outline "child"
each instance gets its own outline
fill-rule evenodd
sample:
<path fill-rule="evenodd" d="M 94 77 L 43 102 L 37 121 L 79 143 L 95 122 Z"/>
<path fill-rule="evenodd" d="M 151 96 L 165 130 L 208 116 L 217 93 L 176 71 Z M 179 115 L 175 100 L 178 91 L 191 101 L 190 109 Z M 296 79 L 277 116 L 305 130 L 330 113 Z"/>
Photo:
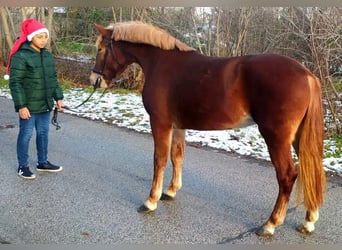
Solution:
<path fill-rule="evenodd" d="M 45 26 L 39 22 L 33 19 L 28 19 L 22 22 L 20 36 L 16 41 L 10 52 L 7 64 L 7 73 L 9 73 L 6 78 L 10 80 L 9 85 L 16 112 L 19 112 L 19 132 L 17 142 L 18 175 L 25 179 L 35 179 L 35 175 L 29 169 L 28 155 L 29 145 L 34 127 L 36 131 L 37 165 L 37 171 L 54 172 L 62 171 L 63 167 L 52 164 L 48 161 L 48 138 L 50 119 L 50 113 L 56 100 L 56 106 L 60 111 L 63 107 L 63 93 L 57 79 L 57 74 L 55 68 L 54 59 L 52 55 L 45 47 L 49 37 L 49 32 Z"/>

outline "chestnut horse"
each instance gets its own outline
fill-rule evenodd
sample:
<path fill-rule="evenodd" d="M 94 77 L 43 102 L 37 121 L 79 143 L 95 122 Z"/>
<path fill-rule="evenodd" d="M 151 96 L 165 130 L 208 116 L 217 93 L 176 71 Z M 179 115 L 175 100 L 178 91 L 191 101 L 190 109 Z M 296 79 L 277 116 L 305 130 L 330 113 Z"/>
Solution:
<path fill-rule="evenodd" d="M 244 126 L 256 123 L 267 145 L 271 160 L 275 168 L 279 191 L 273 211 L 269 218 L 257 231 L 257 235 L 268 236 L 273 235 L 276 227 L 283 223 L 294 183 L 298 176 L 297 185 L 300 194 L 304 192 L 304 204 L 307 211 L 304 223 L 296 227 L 301 233 L 310 233 L 315 229 L 314 223 L 318 220 L 319 208 L 323 203 L 325 190 L 325 173 L 322 165 L 323 151 L 323 120 L 320 82 L 309 70 L 294 60 L 284 56 L 272 54 L 252 55 L 229 58 L 210 57 L 200 54 L 165 31 L 154 26 L 139 22 L 122 22 L 105 27 L 95 24 L 95 28 L 100 34 L 96 43 L 98 50 L 95 65 L 89 78 L 93 85 L 100 83 L 102 87 L 108 86 L 112 79 L 117 78 L 131 63 L 137 63 L 141 66 L 145 76 L 145 81 L 142 93 L 143 104 L 150 117 L 150 122 L 154 143 L 154 173 L 149 197 L 139 210 L 146 212 L 155 210 L 159 199 L 173 199 L 182 185 L 182 166 L 185 142 L 185 129 L 206 130 L 221 130 Z M 164 172 L 169 152 L 173 168 L 171 181 L 166 191 L 162 194 Z M 299 158 L 299 167 L 295 166 L 291 152 L 292 145 Z"/>

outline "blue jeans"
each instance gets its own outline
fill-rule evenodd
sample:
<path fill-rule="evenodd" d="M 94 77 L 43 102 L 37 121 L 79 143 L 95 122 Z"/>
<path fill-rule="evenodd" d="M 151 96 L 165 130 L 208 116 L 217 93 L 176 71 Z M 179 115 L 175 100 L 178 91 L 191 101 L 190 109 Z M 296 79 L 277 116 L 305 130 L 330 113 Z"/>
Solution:
<path fill-rule="evenodd" d="M 31 117 L 27 120 L 19 118 L 19 132 L 17 140 L 17 155 L 18 163 L 20 167 L 24 166 L 28 166 L 29 162 L 29 153 L 28 155 L 30 141 L 33 132 L 33 128 L 37 129 L 36 130 L 36 144 L 37 152 L 38 164 L 44 164 L 47 162 L 48 146 L 49 123 L 50 119 L 50 112 L 31 114 Z"/>

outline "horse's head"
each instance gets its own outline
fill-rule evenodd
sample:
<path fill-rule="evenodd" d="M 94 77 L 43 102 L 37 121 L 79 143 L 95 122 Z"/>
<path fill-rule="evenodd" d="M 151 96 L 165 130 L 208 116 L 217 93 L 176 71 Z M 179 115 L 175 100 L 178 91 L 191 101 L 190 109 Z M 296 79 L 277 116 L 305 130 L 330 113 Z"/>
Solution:
<path fill-rule="evenodd" d="M 96 45 L 98 50 L 96 58 L 95 65 L 92 69 L 90 77 L 90 82 L 93 86 L 98 87 L 107 87 L 113 79 L 120 75 L 123 72 L 127 65 L 125 58 L 122 55 L 115 47 L 115 42 L 112 37 L 112 30 L 104 27 L 100 25 L 94 24 L 95 28 L 100 34 L 97 40 Z"/>

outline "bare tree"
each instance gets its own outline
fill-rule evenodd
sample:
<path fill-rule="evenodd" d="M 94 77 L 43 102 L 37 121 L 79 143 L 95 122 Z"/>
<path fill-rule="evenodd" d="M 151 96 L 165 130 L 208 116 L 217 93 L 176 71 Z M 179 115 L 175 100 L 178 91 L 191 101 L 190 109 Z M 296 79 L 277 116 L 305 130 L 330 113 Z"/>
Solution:
<path fill-rule="evenodd" d="M 215 12 L 216 14 L 216 43 L 215 41 L 216 47 L 216 56 L 220 56 L 220 35 L 219 31 L 220 29 L 220 25 L 222 10 L 220 8 L 216 8 Z"/>
<path fill-rule="evenodd" d="M 194 8 L 191 8 L 191 16 L 193 24 L 195 37 L 196 37 L 197 45 L 200 52 L 201 53 L 203 54 L 202 46 L 199 35 L 197 31 L 198 29 L 196 17 L 195 10 Z"/>
<path fill-rule="evenodd" d="M 339 70 L 338 68 L 342 63 L 341 33 L 342 29 L 341 9 L 332 7 L 324 9 L 318 8 L 296 8 L 284 9 L 282 17 L 286 31 L 282 34 L 288 34 L 293 39 L 282 39 L 292 42 L 289 44 L 283 43 L 283 48 L 292 48 L 295 58 L 303 62 L 318 76 L 322 83 L 325 106 L 326 127 L 328 133 L 335 132 L 342 133 L 342 122 L 341 108 L 336 102 L 341 99 L 341 95 L 335 88 L 333 75 Z"/>
<path fill-rule="evenodd" d="M 11 48 L 13 45 L 13 41 L 12 36 L 10 30 L 10 26 L 8 22 L 9 15 L 7 14 L 8 12 L 8 8 L 6 7 L 0 7 L 1 21 L 2 19 L 2 25 L 4 32 L 5 38 L 7 42 L 7 45 Z"/>
<path fill-rule="evenodd" d="M 226 53 L 221 54 L 225 56 L 237 56 L 246 54 L 247 50 L 247 41 L 246 41 L 249 30 L 253 8 L 241 8 L 239 9 L 222 9 L 217 12 L 221 13 L 218 25 L 220 27 L 220 31 L 217 33 L 220 38 L 221 39 L 216 41 L 220 43 L 216 45 L 222 49 L 216 49 Z"/>
<path fill-rule="evenodd" d="M 36 15 L 37 9 L 37 7 L 22 7 L 21 10 L 22 16 L 22 20 L 29 18 L 31 18 Z"/>
<path fill-rule="evenodd" d="M 338 133 L 342 133 L 342 128 L 339 122 L 342 118 L 341 113 L 341 109 L 336 105 L 334 105 L 335 101 L 341 98 L 334 85 L 333 79 L 330 75 L 331 63 L 335 60 L 339 61 L 341 66 L 342 57 L 341 52 L 341 35 L 337 32 L 342 30 L 341 22 L 337 23 L 334 19 L 335 16 L 332 9 L 328 9 L 324 11 L 320 9 L 314 12 L 308 17 L 310 28 L 310 40 L 312 56 L 316 66 L 315 70 L 323 83 L 323 92 L 329 111 L 332 122 L 332 129 Z M 341 12 L 337 15 L 341 18 Z"/>

